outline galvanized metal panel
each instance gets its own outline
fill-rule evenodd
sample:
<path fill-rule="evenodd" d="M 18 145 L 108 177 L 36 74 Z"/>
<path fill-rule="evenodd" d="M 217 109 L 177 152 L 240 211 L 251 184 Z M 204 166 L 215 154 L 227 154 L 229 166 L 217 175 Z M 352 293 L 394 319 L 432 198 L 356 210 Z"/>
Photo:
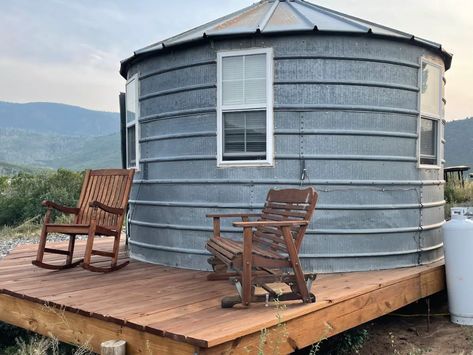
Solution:
<path fill-rule="evenodd" d="M 451 54 L 443 50 L 442 45 L 415 36 L 407 33 L 319 6 L 303 0 L 264 0 L 250 6 L 185 32 L 136 51 L 133 56 L 123 61 L 121 71 L 123 75 L 131 62 L 142 55 L 152 52 L 158 52 L 171 47 L 186 44 L 204 39 L 222 38 L 237 35 L 246 36 L 258 33 L 264 34 L 287 33 L 292 31 L 297 33 L 304 32 L 315 34 L 321 34 L 344 33 L 375 36 L 381 36 L 398 40 L 407 41 L 430 48 L 442 56 L 448 69 L 451 59 Z"/>
<path fill-rule="evenodd" d="M 418 169 L 416 153 L 417 129 L 417 84 L 418 60 L 426 51 L 414 45 L 394 43 L 387 40 L 338 36 L 320 37 L 302 35 L 297 37 L 258 38 L 239 40 L 216 41 L 213 45 L 196 46 L 149 58 L 130 69 L 130 73 L 140 72 L 141 96 L 141 170 L 137 175 L 132 193 L 130 215 L 130 245 L 132 257 L 151 262 L 197 269 L 206 268 L 205 242 L 211 234 L 211 223 L 204 214 L 215 212 L 257 211 L 261 207 L 269 188 L 308 185 L 314 185 L 319 193 L 318 207 L 301 250 L 304 269 L 324 272 L 366 270 L 416 265 L 433 261 L 442 256 L 443 192 L 443 178 L 440 169 Z M 220 50 L 248 48 L 255 46 L 272 47 L 275 53 L 274 86 L 275 166 L 258 168 L 216 168 L 216 52 Z M 226 235 L 237 238 L 239 233 L 227 220 L 222 227 Z M 308 178 L 301 182 L 301 170 L 305 166 Z"/>
<path fill-rule="evenodd" d="M 287 59 L 280 59 L 275 61 L 275 72 L 278 74 L 275 77 L 275 83 L 285 82 L 310 81 L 329 81 L 342 83 L 358 83 L 362 85 L 372 84 L 387 85 L 404 85 L 413 88 L 417 88 L 417 68 L 390 63 L 374 62 L 369 62 L 362 59 L 358 60 L 350 60 L 346 58 L 323 58 L 314 56 L 312 57 L 295 57 Z"/>

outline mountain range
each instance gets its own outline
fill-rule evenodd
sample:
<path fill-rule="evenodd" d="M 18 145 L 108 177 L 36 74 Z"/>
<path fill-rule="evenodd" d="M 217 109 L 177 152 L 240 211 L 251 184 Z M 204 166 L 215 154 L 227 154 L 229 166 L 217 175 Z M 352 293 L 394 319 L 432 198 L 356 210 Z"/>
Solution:
<path fill-rule="evenodd" d="M 0 102 L 0 128 L 14 128 L 39 133 L 69 136 L 96 136 L 107 135 L 119 132 L 120 126 L 119 114 L 114 112 L 109 112 L 95 111 L 79 107 L 64 104 L 41 102 L 19 104 L 19 103 Z"/>
<path fill-rule="evenodd" d="M 61 167 L 76 170 L 82 170 L 86 168 L 112 168 L 121 167 L 120 138 L 119 128 L 120 124 L 119 113 L 96 111 L 69 105 L 54 103 L 9 103 L 0 101 L 0 174 L 9 174 L 24 170 L 51 168 L 56 169 Z M 473 117 L 447 122 L 445 129 L 446 146 L 445 151 L 446 166 L 461 165 L 467 165 L 473 167 Z"/>
<path fill-rule="evenodd" d="M 473 117 L 447 122 L 445 129 L 445 138 L 446 142 L 445 147 L 445 154 L 446 166 L 450 166 L 465 165 L 470 167 L 473 169 Z M 473 172 L 471 169 L 469 172 Z"/>
<path fill-rule="evenodd" d="M 53 103 L 30 103 L 22 104 L 16 103 L 0 102 L 0 174 L 10 174 L 24 170 L 65 168 L 75 170 L 82 170 L 86 168 L 114 168 L 121 167 L 120 138 L 120 122 L 119 113 L 111 112 L 94 111 L 75 106 Z"/>

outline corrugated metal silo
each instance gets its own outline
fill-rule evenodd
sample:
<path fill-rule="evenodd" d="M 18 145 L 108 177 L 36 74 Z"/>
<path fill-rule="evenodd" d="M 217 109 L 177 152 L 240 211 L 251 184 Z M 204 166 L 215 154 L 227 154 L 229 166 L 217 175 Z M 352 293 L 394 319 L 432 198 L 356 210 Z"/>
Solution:
<path fill-rule="evenodd" d="M 449 67 L 451 56 L 435 43 L 311 4 L 301 0 L 288 1 L 265 1 L 139 51 L 122 63 L 121 75 L 129 79 L 136 75 L 139 83 L 139 171 L 136 176 L 130 210 L 130 244 L 132 257 L 146 261 L 193 269 L 208 269 L 205 243 L 211 233 L 211 221 L 205 218 L 206 213 L 259 210 L 270 187 L 314 185 L 319 193 L 319 204 L 301 251 L 305 269 L 323 272 L 366 270 L 409 266 L 432 262 L 443 257 L 441 227 L 444 222 L 443 139 L 443 95 L 438 120 L 421 120 L 420 96 L 426 79 L 424 60 L 442 73 Z M 274 163 L 270 166 L 217 167 L 217 53 L 256 48 L 270 49 L 272 69 Z M 420 138 L 431 133 L 438 139 L 434 147 L 419 145 Z M 436 161 L 425 163 L 419 153 L 433 148 Z M 228 235 L 236 232 L 229 223 L 222 228 Z"/>

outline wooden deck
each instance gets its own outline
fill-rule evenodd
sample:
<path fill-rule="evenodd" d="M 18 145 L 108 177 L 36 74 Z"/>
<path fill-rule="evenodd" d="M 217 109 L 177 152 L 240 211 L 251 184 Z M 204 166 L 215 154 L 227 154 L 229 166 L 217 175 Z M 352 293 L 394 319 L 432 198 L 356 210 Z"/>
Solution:
<path fill-rule="evenodd" d="M 46 335 L 53 335 L 64 342 L 89 344 L 92 350 L 99 351 L 101 341 L 122 339 L 128 342 L 128 354 L 241 354 L 255 353 L 262 338 L 261 329 L 268 329 L 264 345 L 266 350 L 278 348 L 280 353 L 288 353 L 388 313 L 405 305 L 442 290 L 445 286 L 443 261 L 427 266 L 381 271 L 320 275 L 313 288 L 318 300 L 315 304 L 285 303 L 285 308 L 272 305 L 254 304 L 249 308 L 220 309 L 220 297 L 236 293 L 233 287 L 228 281 L 205 281 L 206 273 L 160 266 L 133 261 L 124 269 L 108 274 L 97 274 L 78 268 L 62 271 L 50 271 L 34 267 L 30 263 L 36 253 L 36 245 L 24 245 L 17 248 L 0 262 L 0 320 Z M 110 240 L 98 239 L 96 245 L 103 248 L 110 246 Z M 83 253 L 84 242 L 77 241 L 76 255 Z M 54 261 L 62 256 L 51 255 L 44 261 Z M 121 257 L 126 258 L 122 249 Z"/>

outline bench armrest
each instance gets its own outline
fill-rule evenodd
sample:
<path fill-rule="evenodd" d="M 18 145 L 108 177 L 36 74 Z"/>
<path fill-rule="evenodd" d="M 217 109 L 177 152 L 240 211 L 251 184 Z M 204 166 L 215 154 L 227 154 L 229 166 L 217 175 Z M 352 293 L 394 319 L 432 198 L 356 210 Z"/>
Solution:
<path fill-rule="evenodd" d="M 106 212 L 117 215 L 120 215 L 124 213 L 124 209 L 120 208 L 116 208 L 109 206 L 97 201 L 94 201 L 90 202 L 89 206 L 93 208 L 98 208 Z"/>
<path fill-rule="evenodd" d="M 207 214 L 206 217 L 211 218 L 229 218 L 248 217 L 260 217 L 261 215 L 261 213 L 231 213 L 229 214 Z"/>
<path fill-rule="evenodd" d="M 78 214 L 80 210 L 79 208 L 69 207 L 61 205 L 60 205 L 52 201 L 46 200 L 45 200 L 41 202 L 42 206 L 49 208 L 52 208 L 64 213 L 69 214 Z"/>
<path fill-rule="evenodd" d="M 248 227 L 269 226 L 275 227 L 294 226 L 302 226 L 307 225 L 310 223 L 308 221 L 304 220 L 298 221 L 292 220 L 288 220 L 286 221 L 264 221 L 242 222 L 235 222 L 234 221 L 233 226 L 238 227 Z"/>
<path fill-rule="evenodd" d="M 239 217 L 244 221 L 248 221 L 249 216 L 250 217 L 259 217 L 262 215 L 259 213 L 232 213 L 228 214 L 207 214 L 206 217 L 213 218 L 213 232 L 214 236 L 219 236 L 220 234 L 220 219 L 223 218 L 239 218 Z"/>

